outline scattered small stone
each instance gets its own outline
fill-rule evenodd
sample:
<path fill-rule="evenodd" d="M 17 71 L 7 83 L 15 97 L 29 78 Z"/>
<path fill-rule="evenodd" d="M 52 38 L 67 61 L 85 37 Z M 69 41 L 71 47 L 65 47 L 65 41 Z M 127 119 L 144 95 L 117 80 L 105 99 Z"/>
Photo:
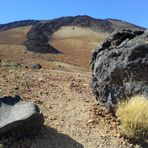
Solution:
<path fill-rule="evenodd" d="M 89 100 L 85 100 L 86 103 L 89 103 L 91 101 Z"/>
<path fill-rule="evenodd" d="M 43 67 L 39 64 L 33 64 L 32 67 L 32 69 L 41 69 Z"/>
<path fill-rule="evenodd" d="M 89 119 L 91 120 L 88 120 L 87 124 L 88 122 L 88 124 L 94 122 L 94 120 L 93 119 Z"/>
<path fill-rule="evenodd" d="M 30 67 L 26 66 L 24 67 L 27 69 Z"/>
<path fill-rule="evenodd" d="M 35 103 L 39 104 L 43 104 L 43 101 L 39 100 L 36 100 Z"/>
<path fill-rule="evenodd" d="M 20 88 L 17 86 L 15 86 L 14 89 L 17 90 Z"/>

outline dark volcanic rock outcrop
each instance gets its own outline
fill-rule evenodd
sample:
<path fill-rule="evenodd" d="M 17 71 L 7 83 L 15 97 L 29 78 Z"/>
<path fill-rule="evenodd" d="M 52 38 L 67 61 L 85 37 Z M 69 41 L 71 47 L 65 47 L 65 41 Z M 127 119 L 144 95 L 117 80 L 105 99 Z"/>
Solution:
<path fill-rule="evenodd" d="M 87 27 L 97 32 L 101 32 L 110 33 L 117 29 L 121 29 L 121 25 L 124 29 L 124 27 L 132 29 L 143 29 L 143 28 L 136 26 L 132 25 L 128 25 L 128 23 L 125 24 L 123 23 L 119 25 L 117 24 L 119 23 L 112 23 L 108 20 L 99 19 L 95 19 L 88 16 L 78 16 L 74 17 L 64 17 L 56 19 L 49 21 L 42 21 L 33 26 L 31 30 L 28 32 L 27 36 L 27 40 L 24 44 L 27 48 L 27 50 L 36 52 L 49 53 L 60 53 L 58 50 L 53 48 L 48 42 L 49 41 L 51 36 L 54 32 L 58 30 L 63 26 L 74 26 L 83 27 Z"/>
<path fill-rule="evenodd" d="M 39 131 L 44 122 L 44 119 L 42 114 L 39 110 L 39 109 L 35 104 L 28 102 L 21 101 L 19 96 L 13 97 L 10 96 L 6 97 L 0 98 L 0 141 L 3 139 L 8 138 L 8 139 L 10 138 L 17 137 L 17 138 L 26 136 L 29 137 L 35 136 Z"/>
<path fill-rule="evenodd" d="M 47 32 L 48 33 L 47 29 L 46 31 L 46 27 L 42 27 L 42 23 L 38 23 L 38 24 L 32 27 L 31 31 L 28 32 L 27 37 L 27 41 L 25 43 L 26 46 L 29 51 L 32 51 L 42 53 L 56 53 L 54 54 L 62 53 L 56 49 L 50 45 L 49 46 L 48 40 L 49 40 L 47 35 L 45 33 Z"/>
<path fill-rule="evenodd" d="M 97 100 L 101 100 L 103 102 L 109 107 L 113 107 L 120 99 L 124 99 L 133 95 L 140 94 L 148 95 L 148 31 L 139 31 L 124 30 L 120 31 L 117 31 L 111 34 L 102 44 L 102 45 L 95 50 L 94 51 L 92 55 L 92 62 L 91 60 L 92 68 L 92 87 L 93 91 L 97 98 Z"/>

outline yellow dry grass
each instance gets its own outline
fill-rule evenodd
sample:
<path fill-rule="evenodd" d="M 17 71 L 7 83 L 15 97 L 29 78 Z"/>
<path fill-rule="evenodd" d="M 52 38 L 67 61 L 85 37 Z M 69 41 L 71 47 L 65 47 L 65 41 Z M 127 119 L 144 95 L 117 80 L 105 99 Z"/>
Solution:
<path fill-rule="evenodd" d="M 119 130 L 120 130 L 121 135 L 122 135 L 134 140 L 146 140 L 148 136 L 148 99 L 143 96 L 134 96 L 128 101 L 124 101 L 120 103 L 119 104 L 117 110 L 117 117 L 119 118 L 120 122 Z"/>

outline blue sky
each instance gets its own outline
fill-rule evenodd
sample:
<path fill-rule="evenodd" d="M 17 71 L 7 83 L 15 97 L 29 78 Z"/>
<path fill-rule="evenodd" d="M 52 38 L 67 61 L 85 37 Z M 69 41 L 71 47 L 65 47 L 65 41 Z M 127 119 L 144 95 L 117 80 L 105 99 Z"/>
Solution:
<path fill-rule="evenodd" d="M 31 19 L 51 19 L 63 16 L 88 15 L 97 18 L 112 18 L 124 20 L 144 27 L 148 28 L 148 0 L 0 0 L 0 24 L 18 20 Z"/>

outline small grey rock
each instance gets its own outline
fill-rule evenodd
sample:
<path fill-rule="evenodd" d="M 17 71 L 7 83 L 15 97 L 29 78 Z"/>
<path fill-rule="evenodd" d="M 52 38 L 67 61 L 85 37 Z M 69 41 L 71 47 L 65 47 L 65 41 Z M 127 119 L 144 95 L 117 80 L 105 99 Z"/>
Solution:
<path fill-rule="evenodd" d="M 32 69 L 41 69 L 43 67 L 39 64 L 33 64 L 32 67 Z"/>
<path fill-rule="evenodd" d="M 0 141 L 3 139 L 11 137 L 12 139 L 12 135 L 16 137 L 26 137 L 24 136 L 30 137 L 30 138 L 35 136 L 40 130 L 44 122 L 43 114 L 42 114 L 37 106 L 37 105 L 34 104 L 30 102 L 26 102 L 22 101 L 20 97 L 18 96 L 13 97 L 9 96 L 5 96 L 7 97 L 0 98 Z"/>

